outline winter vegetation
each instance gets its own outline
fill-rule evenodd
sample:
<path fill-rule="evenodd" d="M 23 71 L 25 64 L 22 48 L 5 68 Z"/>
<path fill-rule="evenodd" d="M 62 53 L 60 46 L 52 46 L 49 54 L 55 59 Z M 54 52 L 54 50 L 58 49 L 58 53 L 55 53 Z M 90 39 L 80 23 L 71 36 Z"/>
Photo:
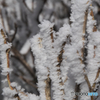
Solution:
<path fill-rule="evenodd" d="M 100 42 L 100 0 L 41 0 L 0 0 L 0 100 L 100 100 Z M 91 93 L 93 92 L 97 93 L 97 95 L 84 95 L 84 93 Z M 76 93 L 82 93 L 80 95 Z"/>

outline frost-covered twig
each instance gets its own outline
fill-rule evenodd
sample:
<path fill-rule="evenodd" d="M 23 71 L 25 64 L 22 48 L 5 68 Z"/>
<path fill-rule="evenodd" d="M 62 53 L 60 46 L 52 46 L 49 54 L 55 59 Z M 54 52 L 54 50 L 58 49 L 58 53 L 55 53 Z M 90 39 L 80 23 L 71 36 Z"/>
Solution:
<path fill-rule="evenodd" d="M 80 84 L 81 84 L 79 88 L 81 88 L 82 92 L 85 91 L 90 91 L 87 89 L 91 87 L 89 86 L 90 82 L 88 80 L 88 78 L 86 74 L 84 73 L 86 65 L 85 62 L 86 57 L 85 54 L 86 50 L 85 52 L 86 39 L 85 41 L 86 34 L 86 30 L 87 16 L 87 12 L 88 8 L 91 3 L 91 1 L 89 0 L 79 1 L 81 0 L 72 0 L 72 5 L 73 3 L 72 7 L 71 22 L 72 20 L 71 29 L 72 33 L 71 44 L 73 45 L 69 46 L 69 49 L 67 53 L 66 54 L 66 59 L 67 57 L 66 61 L 67 60 L 70 62 L 69 65 L 71 67 L 70 69 L 73 76 L 75 80 L 75 83 Z M 83 90 L 83 86 L 86 84 L 87 84 L 89 85 L 85 87 L 89 87 L 84 89 Z M 85 100 L 87 98 L 89 97 L 83 98 L 85 97 L 81 97 L 80 99 Z"/>
<path fill-rule="evenodd" d="M 1 50 L 0 48 L 1 61 L 2 65 L 1 64 L 2 70 L 2 74 L 5 75 L 6 75 L 9 87 L 13 92 L 14 90 L 14 89 L 11 85 L 9 73 L 13 70 L 9 68 L 9 53 L 11 45 L 10 43 L 7 43 L 6 39 L 6 35 L 4 33 L 2 26 L 0 26 L 1 30 L 0 28 L 0 40 L 1 40 L 0 44 L 1 48 L 0 46 Z M 19 97 L 20 96 L 17 96 L 18 100 L 20 100 Z M 9 92 L 10 92 L 10 91 L 9 90 Z M 4 95 L 5 95 L 5 94 L 4 93 Z"/>
<path fill-rule="evenodd" d="M 100 39 L 100 32 L 97 30 L 96 25 L 96 21 L 94 20 L 93 9 L 92 11 L 93 8 L 91 4 L 88 15 L 88 17 L 87 30 L 88 34 L 88 38 L 89 42 L 88 45 L 88 49 L 87 64 L 88 62 L 87 68 L 88 76 L 91 84 L 92 90 L 93 91 L 94 91 L 96 84 L 97 82 L 98 84 L 99 79 L 98 81 L 100 69 L 99 58 L 100 60 L 99 55 L 100 49 L 98 48 L 100 48 L 99 44 L 100 42 L 99 37 Z"/>
<path fill-rule="evenodd" d="M 10 99 L 17 100 L 31 100 L 30 95 L 32 94 L 24 93 L 23 89 L 20 89 L 22 88 L 15 83 L 16 82 L 11 82 L 10 79 L 10 73 L 12 70 L 9 65 L 9 53 L 11 45 L 11 44 L 6 41 L 6 36 L 2 27 L 1 25 L 0 28 L 0 50 L 1 60 L 2 74 L 6 76 L 6 79 L 2 81 L 5 82 L 7 79 L 9 87 L 7 87 L 3 88 L 3 95 L 7 96 L 8 100 L 12 100 Z M 37 100 L 38 100 L 38 97 L 37 96 L 33 94 L 32 97 L 36 98 L 34 99 Z"/>
<path fill-rule="evenodd" d="M 13 89 L 10 84 L 9 74 L 10 70 L 9 65 L 9 53 L 11 45 L 12 44 L 7 43 L 6 38 L 6 37 L 2 28 L 1 29 L 1 35 L 0 33 L 2 41 L 1 42 L 2 49 L 0 50 L 1 52 L 2 66 L 3 70 L 2 69 L 2 74 L 8 75 L 7 76 L 7 78 L 10 89 Z M 5 67 L 3 65 L 4 63 Z M 3 48 L 3 46 L 4 46 L 4 47 Z M 1 51 L 1 50 L 2 50 L 3 51 Z M 6 65 L 5 66 L 5 64 L 6 64 Z M 7 69 L 9 70 L 6 70 Z"/>
<path fill-rule="evenodd" d="M 38 86 L 38 89 L 40 93 L 40 99 L 43 100 L 50 100 L 50 90 L 48 80 L 49 82 L 48 74 L 48 72 L 49 74 L 48 69 L 45 65 L 47 57 L 43 47 L 42 44 L 42 37 L 41 39 L 40 34 L 37 35 L 32 38 L 34 39 L 31 39 L 31 46 L 33 53 L 35 56 L 35 65 L 37 72 L 38 84 L 37 82 Z"/>

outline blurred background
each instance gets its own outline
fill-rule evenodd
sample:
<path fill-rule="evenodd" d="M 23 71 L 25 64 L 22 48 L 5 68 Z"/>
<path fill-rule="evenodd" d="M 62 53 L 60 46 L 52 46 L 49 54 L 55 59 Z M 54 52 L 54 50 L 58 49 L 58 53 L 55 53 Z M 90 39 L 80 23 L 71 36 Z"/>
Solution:
<path fill-rule="evenodd" d="M 8 42 L 12 42 L 12 46 L 10 54 L 10 66 L 13 70 L 13 71 L 10 76 L 11 83 L 12 82 L 17 82 L 21 87 L 25 89 L 25 91 L 30 93 L 34 93 L 38 95 L 40 93 L 38 93 L 36 85 L 37 81 L 36 73 L 34 61 L 34 57 L 32 54 L 30 47 L 29 39 L 39 32 L 38 24 L 39 24 L 45 19 L 55 23 L 54 30 L 57 31 L 58 31 L 60 27 L 62 27 L 64 23 L 68 23 L 71 24 L 70 18 L 71 10 L 71 0 L 0 0 L 0 17 L 2 20 L 3 26 L 6 34 L 8 38 L 7 37 Z M 97 27 L 99 31 L 100 29 L 100 0 L 94 0 L 93 3 L 93 7 L 94 16 L 97 21 Z M 1 75 L 1 67 L 0 70 L 0 100 L 7 100 L 7 98 L 2 96 L 2 88 L 8 86 L 8 84 L 7 83 L 3 83 L 2 81 L 4 78 L 5 77 Z"/>

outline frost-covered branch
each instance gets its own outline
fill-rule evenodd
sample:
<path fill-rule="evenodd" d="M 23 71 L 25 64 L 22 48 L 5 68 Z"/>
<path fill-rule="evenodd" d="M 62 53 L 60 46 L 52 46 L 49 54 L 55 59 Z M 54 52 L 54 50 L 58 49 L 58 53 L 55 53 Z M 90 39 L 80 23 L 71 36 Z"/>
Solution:
<path fill-rule="evenodd" d="M 6 79 L 3 81 L 7 80 L 8 82 L 9 88 L 11 89 L 10 91 L 8 91 L 9 94 L 10 92 L 12 90 L 14 92 L 15 94 L 14 89 L 11 85 L 9 73 L 13 70 L 11 68 L 10 70 L 9 63 L 9 53 L 11 45 L 10 43 L 7 43 L 6 38 L 6 34 L 5 36 L 4 31 L 2 27 L 3 26 L 0 26 L 1 30 L 0 28 L 0 40 L 1 40 L 0 44 L 1 48 L 0 46 L 1 50 L 0 48 L 1 61 L 2 73 L 2 74 L 6 76 Z M 3 94 L 5 95 L 7 94 L 4 94 L 4 92 L 6 88 L 4 89 L 3 90 Z M 18 98 L 20 97 L 18 96 L 17 96 Z M 15 91 L 16 91 L 16 90 L 15 89 Z M 14 94 L 13 95 L 14 97 Z M 7 92 L 6 92 L 6 93 L 7 93 Z"/>
<path fill-rule="evenodd" d="M 11 82 L 10 79 L 10 72 L 13 70 L 10 68 L 9 59 L 9 53 L 11 45 L 11 43 L 8 43 L 6 40 L 6 35 L 5 34 L 2 26 L 0 26 L 0 51 L 1 59 L 0 57 L 2 70 L 2 75 L 5 75 L 6 76 L 6 80 L 5 78 L 2 82 L 6 82 L 7 80 L 9 87 L 5 87 L 3 90 L 3 95 L 7 96 L 8 100 L 12 100 L 10 99 L 15 100 L 31 100 L 30 95 L 32 94 L 28 94 L 24 93 L 23 89 L 20 89 L 22 88 L 15 83 L 16 82 Z M 33 100 L 39 100 L 37 99 L 39 98 L 37 96 L 35 97 L 34 93 L 33 95 L 31 96 L 35 98 L 38 98 L 36 99 Z"/>
<path fill-rule="evenodd" d="M 45 65 L 47 57 L 45 53 L 44 49 L 42 45 L 42 37 L 41 39 L 40 34 L 37 35 L 32 38 L 34 39 L 31 39 L 31 44 L 33 53 L 35 56 L 35 65 L 37 72 L 38 84 L 37 82 L 38 86 L 38 89 L 40 93 L 40 99 L 43 100 L 50 100 L 50 94 L 49 95 L 46 93 L 50 93 L 50 90 L 48 92 L 48 89 L 46 89 L 50 87 L 47 87 L 47 84 L 50 84 L 46 81 L 48 81 L 48 72 L 49 74 L 48 69 Z"/>
<path fill-rule="evenodd" d="M 16 15 L 19 21 L 12 19 L 15 24 L 19 27 L 14 31 L 17 32 L 16 36 L 18 39 L 22 42 L 21 36 L 22 38 L 26 33 L 28 37 L 32 36 L 29 34 L 37 34 L 29 41 L 24 42 L 20 45 L 26 44 L 21 48 L 18 43 L 12 42 L 14 43 L 11 49 L 13 53 L 14 57 L 15 57 L 24 65 L 26 73 L 25 74 L 16 72 L 15 75 L 27 83 L 32 86 L 32 90 L 34 93 L 34 89 L 37 89 L 39 94 L 38 95 L 26 92 L 15 82 L 11 82 L 10 80 L 12 76 L 10 73 L 12 70 L 9 65 L 10 60 L 9 56 L 11 44 L 7 42 L 6 36 L 2 27 L 1 26 L 0 33 L 0 52 L 1 58 L 2 74 L 6 76 L 6 79 L 2 82 L 8 81 L 9 87 L 3 88 L 3 93 L 7 98 L 7 100 L 63 100 L 95 100 L 95 96 L 88 96 L 82 95 L 83 96 L 74 95 L 70 93 L 76 92 L 80 92 L 84 93 L 97 91 L 98 93 L 99 88 L 97 87 L 100 83 L 100 60 L 99 62 L 100 56 L 100 33 L 97 28 L 96 25 L 95 17 L 93 13 L 92 0 L 72 0 L 70 5 L 70 0 L 64 0 L 60 2 L 60 0 L 34 0 L 34 2 L 30 1 L 32 4 L 27 4 L 28 0 L 19 0 L 14 2 L 15 4 L 19 4 L 15 7 L 20 7 L 21 12 L 14 14 L 14 16 Z M 64 17 L 63 13 L 59 10 L 63 9 L 61 2 L 69 7 L 71 5 L 71 15 L 70 20 L 66 21 L 64 25 L 60 28 L 58 32 L 54 31 L 56 30 L 55 25 L 58 23 L 55 17 L 62 16 Z M 43 11 L 40 15 L 41 10 L 46 10 L 48 13 L 47 19 L 51 19 L 54 23 L 43 19 L 44 15 Z M 9 23 L 9 18 L 5 14 L 7 13 L 3 12 L 3 17 L 5 16 L 6 20 L 1 20 L 6 22 L 2 23 L 4 24 Z M 33 54 L 33 59 L 31 59 L 29 50 L 30 46 Z M 23 67 L 21 68 L 20 64 L 16 65 L 15 62 L 12 66 L 15 64 L 15 66 L 20 66 L 20 70 L 24 71 Z M 33 3 L 37 3 L 33 10 L 32 6 Z M 56 10 L 60 12 L 61 15 L 56 15 Z M 31 77 L 27 76 L 27 71 L 30 73 Z M 53 6 L 55 5 L 55 11 L 53 11 Z M 33 74 L 32 66 L 35 69 Z M 37 81 L 35 81 L 34 77 L 37 77 Z M 40 25 L 38 20 L 42 21 Z M 6 6 L 2 11 L 6 10 Z M 4 2 L 9 4 L 9 2 L 5 1 Z M 15 44 L 18 44 L 18 49 L 17 47 Z M 36 83 L 35 86 L 32 82 Z M 48 10 L 45 8 L 51 8 Z M 19 17 L 19 13 L 22 15 Z M 8 29 L 6 26 L 6 32 Z M 19 35 L 17 35 L 21 33 L 22 36 Z M 52 4 L 56 2 L 57 4 Z M 30 40 L 29 39 L 24 40 Z"/>
<path fill-rule="evenodd" d="M 88 63 L 87 67 L 87 71 L 90 83 L 91 83 L 92 91 L 96 88 L 95 85 L 96 87 L 96 83 L 98 83 L 99 79 L 98 81 L 99 75 L 99 67 L 100 69 L 99 60 L 99 50 L 100 46 L 99 48 L 100 39 L 99 41 L 100 36 L 100 32 L 97 30 L 96 25 L 96 21 L 94 19 L 93 9 L 92 11 L 93 8 L 91 4 L 88 15 L 88 17 L 87 29 L 88 35 L 88 39 L 89 41 L 88 46 L 88 50 L 87 63 Z"/>

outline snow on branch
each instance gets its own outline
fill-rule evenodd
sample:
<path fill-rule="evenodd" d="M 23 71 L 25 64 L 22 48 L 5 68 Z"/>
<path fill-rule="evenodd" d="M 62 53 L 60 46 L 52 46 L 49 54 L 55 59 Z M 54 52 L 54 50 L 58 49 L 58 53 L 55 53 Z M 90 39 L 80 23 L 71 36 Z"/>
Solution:
<path fill-rule="evenodd" d="M 67 24 L 65 24 L 60 28 L 58 32 L 55 32 L 53 28 L 54 27 L 54 23 L 48 22 L 50 21 L 45 20 L 38 25 L 40 29 L 39 33 L 32 38 L 30 39 L 31 47 L 32 52 L 35 60 L 34 61 L 34 65 L 36 69 L 37 83 L 38 90 L 39 92 L 39 96 L 29 93 L 25 93 L 23 89 L 16 83 L 14 82 L 10 82 L 10 72 L 13 70 L 10 68 L 9 61 L 9 55 L 10 51 L 11 43 L 8 43 L 6 39 L 6 35 L 4 33 L 2 26 L 0 26 L 0 50 L 1 60 L 2 74 L 6 76 L 7 78 L 2 82 L 8 81 L 8 83 L 9 87 L 5 87 L 3 90 L 3 95 L 4 95 L 8 96 L 8 100 L 53 100 L 94 100 L 94 96 L 88 97 L 90 96 L 82 96 L 80 97 L 71 95 L 72 92 L 92 92 L 95 90 L 96 86 L 100 81 L 99 77 L 100 67 L 100 60 L 99 62 L 100 56 L 99 54 L 100 50 L 100 33 L 97 29 L 96 26 L 96 22 L 94 19 L 92 3 L 92 0 L 73 0 L 71 1 L 72 5 L 71 10 L 72 11 L 70 21 L 72 22 L 70 26 L 67 22 Z"/>
<path fill-rule="evenodd" d="M 16 94 L 16 90 L 14 90 L 14 88 L 11 86 L 11 82 L 10 82 L 10 76 L 9 76 L 9 73 L 13 70 L 9 68 L 9 51 L 10 51 L 11 44 L 10 43 L 7 43 L 7 41 L 6 41 L 6 36 L 4 32 L 3 27 L 2 26 L 0 26 L 0 55 L 1 55 L 1 67 L 2 67 L 2 74 L 5 75 L 7 79 L 6 79 L 8 81 L 9 88 L 5 88 L 3 89 L 3 93 L 4 95 L 8 95 L 10 93 L 12 94 L 10 96 L 14 96 Z M 9 90 L 10 90 L 10 91 Z M 15 91 L 15 92 L 14 91 Z M 13 93 L 13 94 L 12 93 Z"/>
<path fill-rule="evenodd" d="M 40 96 L 41 98 L 45 97 L 46 99 L 46 94 L 42 95 L 42 97 L 41 96 L 42 93 L 47 93 L 45 92 L 47 87 L 46 88 L 46 83 L 43 87 L 42 84 L 44 81 L 48 79 L 51 80 L 52 88 L 51 86 L 53 93 L 53 99 L 55 100 L 59 100 L 57 99 L 62 100 L 64 97 L 64 86 L 63 81 L 61 75 L 62 75 L 61 72 L 61 68 L 60 66 L 62 62 L 62 59 L 63 49 L 71 32 L 70 27 L 69 25 L 65 25 L 60 29 L 58 33 L 55 33 L 53 30 L 53 26 L 54 24 L 49 22 L 49 21 L 44 20 L 39 26 L 40 28 L 40 33 L 39 31 L 38 35 L 34 36 L 32 40 L 31 38 L 31 46 L 33 53 L 35 56 L 35 63 L 36 61 L 35 65 L 37 70 L 37 76 L 42 76 L 41 78 L 41 82 L 39 84 L 40 78 L 41 77 L 38 77 L 38 87 L 40 92 Z M 45 79 L 42 80 L 42 77 L 45 76 Z M 66 73 L 63 69 L 62 72 Z M 43 75 L 41 71 L 41 70 L 43 70 Z M 50 84 L 50 83 L 51 82 L 47 83 Z M 37 67 L 40 66 L 39 68 Z M 45 90 L 44 92 L 42 91 Z M 45 89 L 44 87 L 45 85 Z M 48 98 L 47 100 L 49 100 Z M 56 36 L 57 35 L 59 36 Z M 50 93 L 50 90 L 49 91 Z"/>
<path fill-rule="evenodd" d="M 9 87 L 7 87 L 3 88 L 3 93 L 1 93 L 7 97 L 7 100 L 12 100 L 10 99 L 15 100 L 31 100 L 33 99 L 29 97 L 33 97 L 34 99 L 35 100 L 40 100 L 38 99 L 39 97 L 33 94 L 25 93 L 24 94 L 24 89 L 23 89 L 14 82 L 11 82 L 10 79 L 10 72 L 13 70 L 10 68 L 9 59 L 9 54 L 11 46 L 11 43 L 8 43 L 6 39 L 7 36 L 5 34 L 2 26 L 0 23 L 0 56 L 2 71 L 2 75 L 6 76 L 6 80 L 5 78 L 2 82 L 6 82 L 7 80 Z"/>
<path fill-rule="evenodd" d="M 73 5 L 72 6 L 72 10 L 71 19 L 72 23 L 71 25 L 72 35 L 71 42 L 72 40 L 71 44 L 72 43 L 70 54 L 68 54 L 70 58 L 68 59 L 73 62 L 71 62 L 71 67 L 72 73 L 74 76 L 76 80 L 76 83 L 80 84 L 81 83 L 85 81 L 84 78 L 84 72 L 83 70 L 85 66 L 84 61 L 84 52 L 85 44 L 86 43 L 85 40 L 86 31 L 85 33 L 86 25 L 86 20 L 87 14 L 86 12 L 91 2 L 87 0 L 82 1 L 78 0 L 72 0 Z M 74 57 L 71 56 L 75 55 L 74 56 Z M 77 74 L 78 73 L 80 74 Z"/>
<path fill-rule="evenodd" d="M 92 88 L 93 90 L 97 87 L 95 87 L 99 80 L 99 75 L 100 63 L 99 59 L 100 59 L 99 51 L 100 53 L 100 44 L 99 46 L 100 42 L 100 38 L 99 40 L 100 36 L 100 32 L 97 30 L 96 25 L 96 21 L 94 19 L 93 9 L 92 5 L 91 5 L 88 11 L 88 18 L 87 25 L 88 39 L 89 43 L 88 41 L 88 49 L 87 64 L 88 62 L 87 69 L 88 77 Z"/>
<path fill-rule="evenodd" d="M 35 65 L 37 72 L 38 84 L 37 82 L 39 93 L 40 91 L 40 99 L 42 100 L 46 100 L 46 94 L 45 94 L 47 91 L 46 92 L 47 88 L 46 90 L 46 85 L 48 82 L 47 83 L 48 79 L 47 80 L 48 76 L 47 78 L 49 72 L 48 71 L 47 67 L 45 65 L 47 57 L 43 47 L 42 44 L 42 37 L 41 39 L 40 34 L 38 34 L 32 38 L 31 41 L 31 45 L 33 53 L 35 56 Z M 49 98 L 48 96 L 47 98 Z"/>

